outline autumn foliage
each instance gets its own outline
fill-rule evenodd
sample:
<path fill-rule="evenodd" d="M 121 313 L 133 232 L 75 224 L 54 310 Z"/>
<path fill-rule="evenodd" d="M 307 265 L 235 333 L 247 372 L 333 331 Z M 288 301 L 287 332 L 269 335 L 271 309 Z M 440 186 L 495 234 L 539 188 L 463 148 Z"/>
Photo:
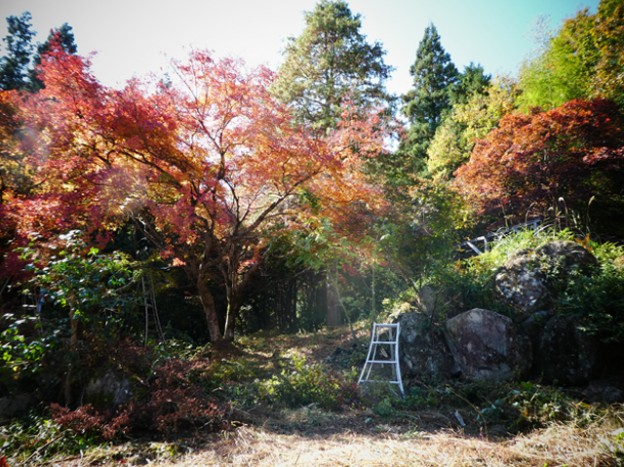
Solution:
<path fill-rule="evenodd" d="M 614 103 L 599 99 L 590 101 L 574 100 L 548 112 L 535 112 L 531 114 L 509 114 L 502 119 L 499 126 L 476 144 L 469 162 L 457 170 L 455 187 L 476 206 L 478 215 L 492 222 L 507 220 L 519 221 L 528 216 L 545 216 L 551 207 L 559 206 L 562 202 L 583 216 L 592 202 L 591 217 L 596 222 L 624 212 L 623 184 L 624 180 L 624 119 Z"/>
<path fill-rule="evenodd" d="M 247 70 L 242 62 L 229 58 L 217 60 L 201 50 L 192 53 L 188 63 L 176 63 L 172 80 L 147 83 L 131 80 L 121 91 L 104 87 L 90 73 L 88 60 L 56 49 L 43 58 L 39 77 L 46 87 L 37 94 L 5 96 L 12 123 L 18 114 L 20 131 L 2 135 L 20 152 L 33 188 L 27 193 L 12 192 L 4 195 L 3 215 L 11 221 L 17 238 L 53 240 L 55 235 L 76 227 L 94 238 L 106 239 L 123 223 L 134 222 L 172 265 L 183 266 L 196 285 L 206 316 L 212 341 L 233 338 L 235 319 L 247 284 L 273 239 L 280 231 L 305 228 L 311 216 L 321 216 L 338 226 L 380 208 L 379 193 L 366 181 L 361 169 L 364 161 L 380 152 L 386 128 L 378 112 L 364 112 L 346 107 L 337 128 L 324 134 L 295 123 L 287 108 L 269 93 L 275 75 L 265 67 Z M 218 310 L 213 295 L 216 289 L 226 291 L 227 310 Z M 306 201 L 313 197 L 316 210 Z"/>

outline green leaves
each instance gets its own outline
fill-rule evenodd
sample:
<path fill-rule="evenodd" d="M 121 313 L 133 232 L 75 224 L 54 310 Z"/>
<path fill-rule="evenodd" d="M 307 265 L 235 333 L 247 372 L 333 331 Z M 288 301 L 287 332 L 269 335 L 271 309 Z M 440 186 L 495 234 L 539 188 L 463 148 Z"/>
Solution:
<path fill-rule="evenodd" d="M 35 34 L 32 30 L 31 19 L 30 13 L 26 12 L 19 17 L 11 16 L 7 17 L 8 29 L 8 36 L 3 39 L 7 50 L 0 60 L 0 89 L 4 90 L 19 89 L 24 89 L 27 84 L 28 68 L 31 61 L 31 56 L 34 47 L 31 41 Z"/>
<path fill-rule="evenodd" d="M 7 313 L 0 320 L 5 328 L 0 334 L 0 375 L 3 366 L 12 372 L 12 379 L 18 379 L 24 376 L 35 374 L 42 370 L 40 362 L 48 352 L 56 348 L 59 342 L 59 335 L 58 328 L 48 333 L 44 333 L 38 317 L 34 316 L 26 316 L 19 318 L 11 313 Z"/>
<path fill-rule="evenodd" d="M 535 107 L 551 109 L 573 99 L 585 99 L 599 97 L 610 98 L 623 106 L 624 74 L 624 29 L 622 21 L 624 17 L 624 6 L 617 0 L 602 0 L 596 14 L 591 15 L 587 9 L 580 11 L 575 17 L 568 19 L 558 33 L 552 37 L 543 52 L 537 57 L 524 65 L 521 70 L 519 83 L 524 92 L 519 98 L 520 107 L 525 111 Z"/>
<path fill-rule="evenodd" d="M 78 235 L 66 235 L 67 247 L 56 255 L 51 257 L 46 265 L 39 267 L 32 263 L 35 274 L 33 283 L 44 290 L 46 299 L 58 306 L 69 309 L 74 319 L 87 322 L 102 320 L 101 314 L 105 311 L 119 313 L 131 306 L 137 299 L 135 290 L 129 287 L 139 279 L 140 273 L 133 262 L 124 254 L 118 251 L 108 254 L 101 254 L 98 248 L 91 247 L 84 252 L 86 247 Z"/>

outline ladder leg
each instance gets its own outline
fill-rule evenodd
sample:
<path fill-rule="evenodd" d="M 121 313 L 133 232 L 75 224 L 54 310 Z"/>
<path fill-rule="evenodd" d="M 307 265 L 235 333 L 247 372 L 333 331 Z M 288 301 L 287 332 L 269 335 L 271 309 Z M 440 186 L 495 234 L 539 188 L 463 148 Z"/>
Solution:
<path fill-rule="evenodd" d="M 364 377 L 365 372 L 369 361 L 370 361 L 371 354 L 373 346 L 375 325 L 373 325 L 373 330 L 371 339 L 365 363 L 362 369 L 360 376 L 358 380 L 358 384 L 360 384 Z M 367 373 L 370 374 L 370 368 Z M 366 378 L 367 380 L 368 378 L 368 374 Z"/>
<path fill-rule="evenodd" d="M 405 397 L 400 366 L 399 355 L 399 351 L 398 353 L 399 348 L 400 326 L 401 325 L 397 324 L 395 339 L 394 351 L 395 369 L 396 378 L 398 382 L 399 388 L 402 396 Z"/>
<path fill-rule="evenodd" d="M 382 324 L 374 323 L 373 326 L 369 348 L 364 366 L 358 380 L 358 384 L 365 382 L 384 382 L 384 379 L 371 380 L 370 376 L 374 365 L 380 365 L 382 372 L 380 378 L 389 377 L 388 383 L 398 385 L 402 397 L 406 397 L 405 396 L 400 367 L 399 352 L 400 324 Z M 391 377 L 383 371 L 386 365 L 390 365 Z M 387 333 L 382 341 L 381 330 L 386 329 Z M 378 352 L 390 355 L 383 355 L 379 356 Z M 386 350 L 384 347 L 391 347 Z"/>

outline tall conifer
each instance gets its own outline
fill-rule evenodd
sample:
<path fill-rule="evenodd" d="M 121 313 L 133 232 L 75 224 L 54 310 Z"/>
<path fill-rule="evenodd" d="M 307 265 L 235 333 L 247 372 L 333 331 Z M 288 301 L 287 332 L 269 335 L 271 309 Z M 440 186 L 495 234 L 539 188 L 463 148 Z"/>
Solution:
<path fill-rule="evenodd" d="M 388 99 L 384 84 L 392 69 L 383 62 L 385 52 L 380 43 L 369 44 L 365 36 L 360 32 L 361 22 L 360 15 L 354 15 L 344 0 L 322 0 L 313 11 L 305 14 L 305 28 L 301 35 L 296 38 L 290 38 L 285 51 L 285 60 L 278 73 L 278 78 L 273 90 L 280 99 L 293 105 L 299 119 L 319 129 L 333 128 L 340 117 L 341 106 L 347 98 L 357 106 L 367 106 L 378 99 Z"/>

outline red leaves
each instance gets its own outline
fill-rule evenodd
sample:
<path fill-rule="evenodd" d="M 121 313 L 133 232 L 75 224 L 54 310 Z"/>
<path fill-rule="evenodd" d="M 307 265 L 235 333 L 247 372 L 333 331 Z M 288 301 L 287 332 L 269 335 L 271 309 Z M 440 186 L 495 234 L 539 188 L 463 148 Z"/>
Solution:
<path fill-rule="evenodd" d="M 205 275 L 204 270 L 218 271 L 227 290 L 240 291 L 240 285 L 260 262 L 267 238 L 319 214 L 344 227 L 342 233 L 349 236 L 351 226 L 365 227 L 367 212 L 380 206 L 381 196 L 367 183 L 360 169 L 365 160 L 380 152 L 387 131 L 379 115 L 346 108 L 341 127 L 327 135 L 295 124 L 289 110 L 269 92 L 275 75 L 265 67 L 247 70 L 242 62 L 232 59 L 215 60 L 206 52 L 194 51 L 188 63 L 176 65 L 172 81 L 146 85 L 131 80 L 122 91 L 103 88 L 90 72 L 88 61 L 56 50 L 43 59 L 40 76 L 46 87 L 39 93 L 26 96 L 0 118 L 20 126 L 22 137 L 13 140 L 24 154 L 25 166 L 31 171 L 32 191 L 19 198 L 11 197 L 12 206 L 2 211 L 23 237 L 56 233 L 73 228 L 111 230 L 131 218 L 143 220 L 149 236 L 169 258 L 195 269 L 192 274 Z M 319 200 L 313 210 L 299 198 L 305 190 Z"/>
<path fill-rule="evenodd" d="M 591 101 L 571 101 L 553 110 L 529 115 L 508 115 L 501 120 L 499 128 L 493 131 L 475 146 L 470 161 L 456 172 L 456 188 L 479 206 L 481 213 L 495 214 L 499 210 L 522 217 L 528 213 L 539 215 L 561 197 L 569 204 L 580 206 L 588 202 L 591 197 L 604 192 L 608 185 L 605 178 L 615 166 L 607 167 L 606 163 L 615 164 L 621 169 L 624 149 L 623 119 L 614 104 L 600 99 Z"/>

